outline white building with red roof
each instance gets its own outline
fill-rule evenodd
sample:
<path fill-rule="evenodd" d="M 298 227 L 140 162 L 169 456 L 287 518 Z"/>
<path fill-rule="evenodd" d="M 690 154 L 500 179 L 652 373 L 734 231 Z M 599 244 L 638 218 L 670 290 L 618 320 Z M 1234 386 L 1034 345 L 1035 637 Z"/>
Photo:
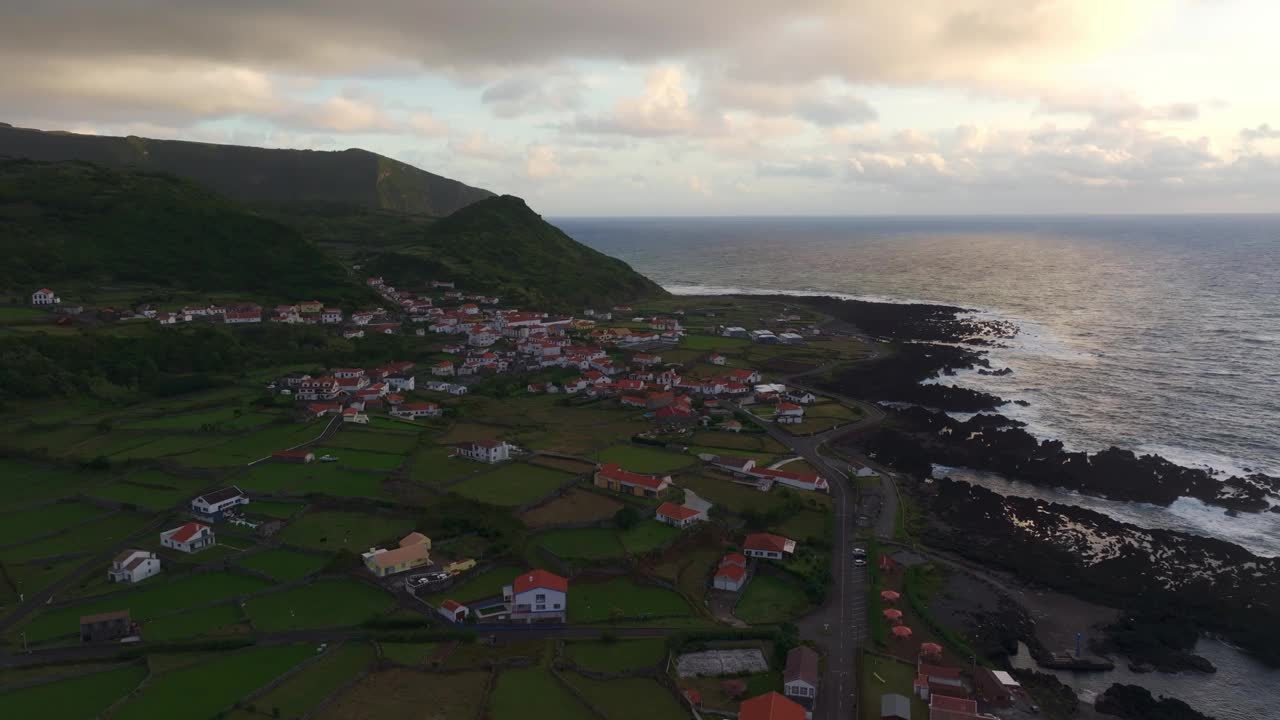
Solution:
<path fill-rule="evenodd" d="M 802 490 L 821 492 L 829 492 L 829 485 L 826 479 L 816 474 L 810 473 L 798 473 L 777 469 L 759 468 L 750 473 L 755 476 L 771 480 L 775 483 Z"/>
<path fill-rule="evenodd" d="M 442 616 L 450 621 L 456 623 L 461 623 L 465 621 L 470 612 L 469 607 L 450 599 L 445 599 L 436 611 Z"/>
<path fill-rule="evenodd" d="M 802 406 L 794 403 L 786 402 L 779 402 L 776 406 L 775 419 L 777 422 L 787 424 L 797 424 L 803 421 L 805 412 Z"/>
<path fill-rule="evenodd" d="M 46 288 L 41 288 L 33 293 L 31 297 L 31 304 L 37 306 L 52 305 L 59 304 L 61 300 L 52 289 Z"/>
<path fill-rule="evenodd" d="M 429 402 L 417 402 L 415 403 L 403 403 L 397 404 L 395 408 L 390 411 L 391 416 L 409 419 L 415 419 L 423 417 L 439 417 L 442 413 L 438 404 Z"/>
<path fill-rule="evenodd" d="M 671 485 L 671 476 L 659 476 L 645 475 L 628 471 L 616 464 L 603 464 L 598 467 L 594 477 L 594 483 L 597 487 L 606 488 L 617 492 L 644 497 L 661 497 Z"/>
<path fill-rule="evenodd" d="M 702 514 L 697 510 L 670 502 L 664 502 L 657 509 L 655 517 L 659 522 L 678 528 L 685 528 L 703 519 Z"/>
<path fill-rule="evenodd" d="M 343 313 L 341 309 L 337 308 L 324 308 L 321 313 L 321 322 L 325 324 L 337 324 L 342 322 L 343 318 Z"/>
<path fill-rule="evenodd" d="M 213 529 L 206 525 L 196 522 L 189 522 L 179 527 L 160 533 L 161 546 L 186 553 L 194 553 L 217 544 Z"/>
<path fill-rule="evenodd" d="M 736 592 L 740 591 L 747 578 L 747 560 L 742 554 L 732 553 L 723 557 L 713 577 L 713 587 L 718 590 L 723 590 L 731 592 Z"/>
<path fill-rule="evenodd" d="M 795 541 L 780 535 L 768 533 L 754 533 L 747 536 L 743 546 L 745 554 L 750 557 L 769 559 L 783 559 L 793 554 L 796 546 Z"/>
<path fill-rule="evenodd" d="M 511 621 L 531 623 L 538 622 L 564 622 L 567 608 L 568 579 L 545 570 L 537 569 L 520 574 L 515 578 L 512 584 L 504 587 L 503 591 L 504 601 L 509 605 Z"/>
<path fill-rule="evenodd" d="M 448 361 L 440 361 L 432 366 L 432 370 L 431 371 L 433 376 L 441 376 L 450 377 L 455 375 L 455 367 L 453 363 Z"/>
<path fill-rule="evenodd" d="M 456 454 L 461 457 L 492 464 L 505 461 L 510 459 L 511 445 L 501 440 L 488 439 L 457 445 Z"/>

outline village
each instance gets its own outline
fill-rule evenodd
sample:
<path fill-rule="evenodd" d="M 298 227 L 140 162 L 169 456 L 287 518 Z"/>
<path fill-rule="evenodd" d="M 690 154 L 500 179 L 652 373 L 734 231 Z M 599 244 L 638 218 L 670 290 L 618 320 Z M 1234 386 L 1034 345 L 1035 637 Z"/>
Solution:
<path fill-rule="evenodd" d="M 581 311 L 582 317 L 501 306 L 501 298 L 465 292 L 442 280 L 410 293 L 373 276 L 366 281 L 385 307 L 346 311 L 311 301 L 265 309 L 248 303 L 170 309 L 136 308 L 132 318 L 171 327 L 192 323 L 318 325 L 354 343 L 374 333 L 406 336 L 417 350 L 367 366 L 326 367 L 311 363 L 263 370 L 233 388 L 136 407 L 24 420 L 26 448 L 48 448 L 55 432 L 69 449 L 0 459 L 9 477 L 50 480 L 2 508 L 25 519 L 0 535 L 7 580 L 3 640 L 12 649 L 57 652 L 60 648 L 240 641 L 246 658 L 271 648 L 257 643 L 288 632 L 335 642 L 357 627 L 372 645 L 350 640 L 324 654 L 377 652 L 376 671 L 325 698 L 330 718 L 397 687 L 407 702 L 435 702 L 404 688 L 408 672 L 458 672 L 442 703 L 481 707 L 498 720 L 513 717 L 525 692 L 572 717 L 681 717 L 716 715 L 761 720 L 832 717 L 826 609 L 842 587 L 832 564 L 888 581 L 896 563 L 869 538 L 870 517 L 845 517 L 860 539 L 846 545 L 834 491 L 856 493 L 881 481 L 877 468 L 848 457 L 832 464 L 805 451 L 821 434 L 856 425 L 868 409 L 817 393 L 788 378 L 838 360 L 854 360 L 871 352 L 864 341 L 821 331 L 816 314 L 784 306 L 681 308 L 676 300 Z M 892 680 L 864 680 L 859 718 L 985 718 L 989 708 L 1012 704 L 1016 680 L 965 671 L 927 630 L 913 638 L 896 591 L 886 590 L 871 610 L 882 613 Z M 59 458 L 101 458 L 102 471 L 58 469 Z M 39 309 L 72 307 L 45 287 L 30 298 Z M 598 628 L 594 639 L 565 631 Z M 253 705 L 271 708 L 273 689 Z"/>

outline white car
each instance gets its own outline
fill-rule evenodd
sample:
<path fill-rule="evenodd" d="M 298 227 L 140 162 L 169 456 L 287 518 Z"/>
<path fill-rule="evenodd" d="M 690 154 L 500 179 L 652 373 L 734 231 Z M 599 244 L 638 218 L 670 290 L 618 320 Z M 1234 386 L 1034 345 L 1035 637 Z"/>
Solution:
<path fill-rule="evenodd" d="M 338 457 L 330 455 L 324 455 L 317 459 L 321 462 L 334 462 L 338 461 Z"/>
<path fill-rule="evenodd" d="M 867 565 L 866 559 L 858 558 L 853 561 L 853 565 L 856 567 L 863 567 Z"/>

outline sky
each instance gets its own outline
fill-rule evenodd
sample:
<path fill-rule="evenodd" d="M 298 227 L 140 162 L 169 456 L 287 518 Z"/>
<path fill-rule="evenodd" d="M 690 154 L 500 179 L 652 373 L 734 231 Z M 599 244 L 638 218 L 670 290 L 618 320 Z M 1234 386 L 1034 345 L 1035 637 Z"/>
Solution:
<path fill-rule="evenodd" d="M 23 127 L 319 150 L 362 147 L 495 192 L 519 195 L 547 216 L 1280 212 L 1280 98 L 1274 75 L 1280 64 L 1280 3 L 1269 0 L 509 0 L 0 0 L 0 121 Z"/>

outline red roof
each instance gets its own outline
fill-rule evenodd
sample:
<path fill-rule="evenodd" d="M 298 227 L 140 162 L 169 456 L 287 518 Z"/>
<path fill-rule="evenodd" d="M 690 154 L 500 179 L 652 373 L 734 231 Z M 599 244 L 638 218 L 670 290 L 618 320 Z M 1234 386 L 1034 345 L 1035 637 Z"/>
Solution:
<path fill-rule="evenodd" d="M 755 374 L 753 370 L 745 369 L 735 369 L 728 372 L 729 376 L 738 379 L 746 379 L 751 377 Z"/>
<path fill-rule="evenodd" d="M 746 576 L 746 569 L 737 565 L 724 563 L 718 567 L 715 576 L 718 578 L 727 578 L 735 582 L 739 582 Z"/>
<path fill-rule="evenodd" d="M 802 406 L 792 403 L 782 402 L 777 404 L 777 411 L 782 412 L 791 411 L 802 410 Z"/>
<path fill-rule="evenodd" d="M 667 406 L 654 412 L 654 416 L 658 418 L 677 417 L 690 417 L 695 414 L 692 410 L 685 408 L 673 406 Z"/>
<path fill-rule="evenodd" d="M 177 530 L 170 538 L 172 541 L 184 543 L 188 542 L 196 536 L 203 530 L 208 529 L 208 526 L 195 522 L 188 522 Z"/>
<path fill-rule="evenodd" d="M 802 706 L 776 692 L 770 692 L 742 702 L 739 709 L 738 720 L 805 720 L 806 712 Z"/>
<path fill-rule="evenodd" d="M 958 698 L 931 692 L 930 697 L 930 720 L 970 720 L 977 717 L 977 703 L 973 700 Z"/>
<path fill-rule="evenodd" d="M 721 564 L 736 564 L 742 567 L 745 567 L 747 563 L 747 558 L 743 555 L 739 553 L 732 553 L 725 555 L 722 559 Z"/>
<path fill-rule="evenodd" d="M 535 588 L 544 588 L 566 593 L 568 589 L 568 580 L 551 572 L 539 568 L 517 576 L 513 583 L 513 592 L 522 593 Z"/>
<path fill-rule="evenodd" d="M 685 697 L 694 705 L 702 705 L 702 698 L 699 692 L 695 689 L 690 688 L 683 690 Z"/>
<path fill-rule="evenodd" d="M 435 403 L 423 402 L 413 403 L 403 404 L 401 407 L 402 410 L 417 411 L 429 411 L 434 410 L 438 407 Z M 400 397 L 398 396 L 388 396 L 391 397 Z"/>
<path fill-rule="evenodd" d="M 283 450 L 274 452 L 272 457 L 302 459 L 313 454 L 312 451 L 304 449 L 299 449 L 295 450 Z"/>
<path fill-rule="evenodd" d="M 782 470 L 766 468 L 760 468 L 755 470 L 755 474 L 767 477 L 776 478 L 781 478 L 813 484 L 817 483 L 819 478 L 816 474 L 802 473 L 795 473 Z"/>
<path fill-rule="evenodd" d="M 451 612 L 455 612 L 458 610 L 466 608 L 463 605 L 450 599 L 446 599 L 441 606 L 442 608 Z"/>
<path fill-rule="evenodd" d="M 786 544 L 791 541 L 783 536 L 767 533 L 754 533 L 746 537 L 744 547 L 749 550 L 781 553 L 786 552 Z"/>
<path fill-rule="evenodd" d="M 657 510 L 657 514 L 677 520 L 684 520 L 695 517 L 700 513 L 698 511 L 670 502 L 664 502 Z"/>
<path fill-rule="evenodd" d="M 959 679 L 961 674 L 960 670 L 956 668 L 925 663 L 921 663 L 918 670 L 918 674 L 933 678 Z"/>
<path fill-rule="evenodd" d="M 653 490 L 659 489 L 666 480 L 662 478 L 630 472 L 615 464 L 600 465 L 599 472 L 609 479 L 622 483 L 641 486 Z"/>

